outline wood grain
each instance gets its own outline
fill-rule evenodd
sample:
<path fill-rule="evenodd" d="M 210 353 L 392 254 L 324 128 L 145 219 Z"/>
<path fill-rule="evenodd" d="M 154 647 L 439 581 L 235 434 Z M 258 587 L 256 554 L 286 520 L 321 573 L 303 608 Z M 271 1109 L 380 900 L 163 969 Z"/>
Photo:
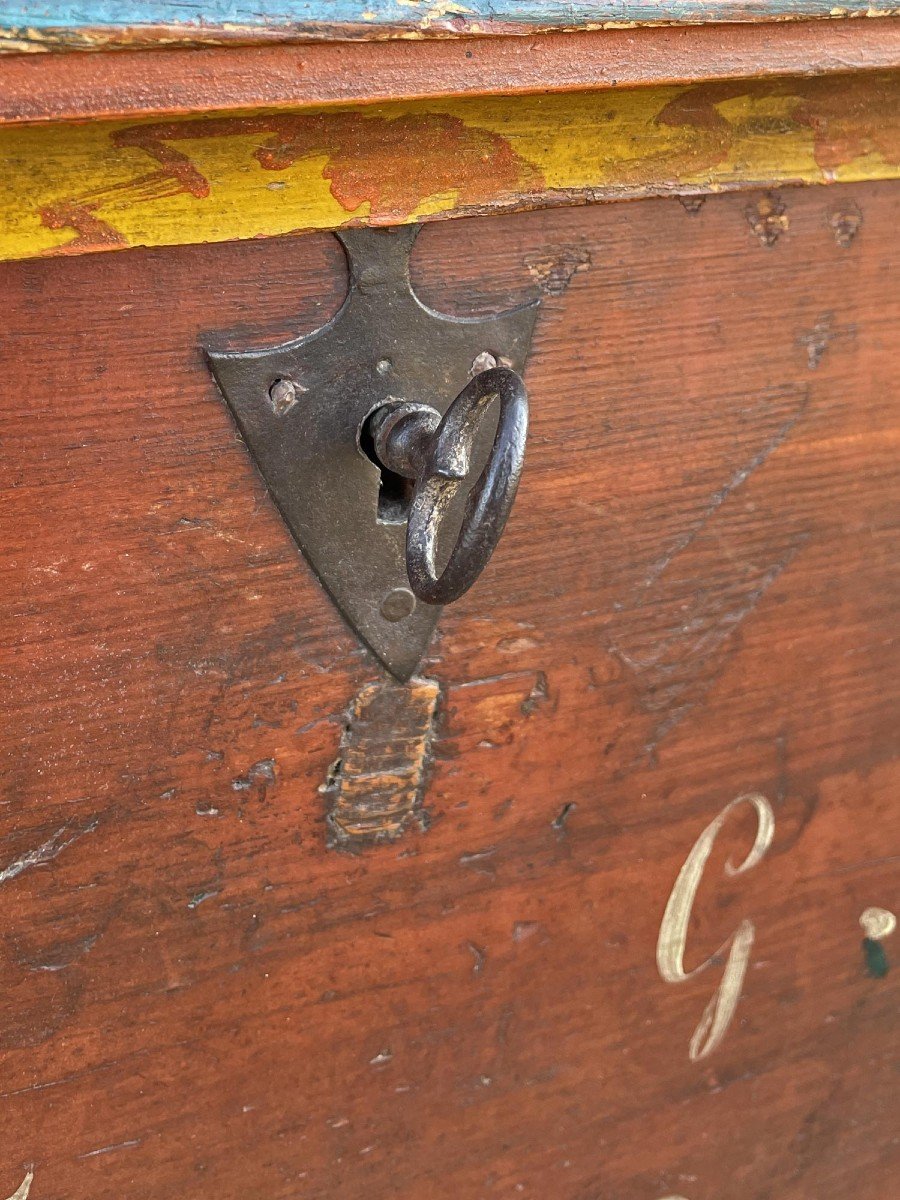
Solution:
<path fill-rule="evenodd" d="M 439 98 L 459 95 L 534 94 L 690 83 L 728 79 L 846 73 L 900 67 L 900 21 L 886 18 L 851 23 L 839 21 L 713 26 L 655 26 L 526 36 L 362 43 L 347 42 L 183 50 L 156 50 L 117 55 L 17 55 L 0 58 L 0 123 L 172 116 L 239 109 L 297 109 L 305 106 Z"/>
<path fill-rule="evenodd" d="M 690 194 L 786 183 L 826 183 L 900 177 L 900 71 L 807 78 L 727 81 L 690 86 L 538 96 L 450 98 L 438 101 L 206 116 L 171 120 L 0 127 L 0 156 L 8 168 L 0 180 L 0 259 L 119 250 L 135 247 L 252 238 L 349 225 L 392 225 L 419 220 L 666 194 Z"/>
<path fill-rule="evenodd" d="M 870 906 L 898 912 L 897 602 L 900 568 L 897 237 L 900 191 L 887 183 L 547 211 L 433 226 L 419 237 L 412 268 L 422 299 L 449 312 L 499 309 L 539 287 L 546 292 L 528 371 L 533 433 L 519 500 L 501 546 L 476 589 L 445 612 L 424 673 L 442 689 L 425 799 L 432 826 L 352 858 L 327 848 L 324 793 L 352 699 L 382 679 L 307 570 L 262 488 L 200 356 L 199 335 L 228 327 L 248 345 L 317 327 L 341 302 L 344 265 L 330 236 L 4 264 L 2 575 L 3 789 L 0 800 L 0 1064 L 0 1195 L 12 1195 L 33 1167 L 32 1200 L 244 1200 L 485 1200 L 493 1197 L 884 1200 L 895 1180 L 897 934 L 878 942 L 889 971 L 877 978 L 858 920 Z M 693 847 L 719 821 L 687 924 L 683 981 L 665 982 L 655 964 L 664 912 Z M 733 1017 L 713 1052 L 692 1063 L 689 1048 L 746 921 L 754 932 Z M 764 797 L 774 816 L 771 843 L 743 875 L 729 875 L 761 834 L 749 792 Z M 780 215 L 761 237 L 759 212 Z"/>

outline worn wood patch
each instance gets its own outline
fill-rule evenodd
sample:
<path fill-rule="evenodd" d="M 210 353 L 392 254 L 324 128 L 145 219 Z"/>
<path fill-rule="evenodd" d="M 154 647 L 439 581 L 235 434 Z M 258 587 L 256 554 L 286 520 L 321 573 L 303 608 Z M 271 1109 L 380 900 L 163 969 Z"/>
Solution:
<path fill-rule="evenodd" d="M 358 224 L 388 225 L 464 214 L 676 193 L 692 194 L 751 186 L 890 178 L 900 175 L 900 72 L 859 76 L 734 82 L 574 95 L 481 98 L 329 109 L 56 127 L 10 127 L 0 130 L 0 157 L 8 168 L 0 182 L 0 258 L 12 259 L 152 245 L 223 241 Z"/>
<path fill-rule="evenodd" d="M 588 29 L 600 26 L 732 22 L 887 15 L 897 6 L 868 4 L 866 0 L 845 0 L 837 6 L 832 0 L 552 0 L 281 0 L 262 9 L 250 0 L 48 0 L 37 12 L 29 0 L 4 0 L 0 7 L 0 49 L 23 52 L 55 49 L 162 43 L 204 44 L 240 41 L 391 37 L 419 38 L 465 34 L 523 33 L 556 29 Z"/>
<path fill-rule="evenodd" d="M 396 840 L 411 824 L 426 829 L 429 817 L 421 805 L 441 688 L 435 680 L 416 678 L 403 685 L 387 679 L 365 685 L 353 700 L 343 732 L 339 757 L 331 766 L 321 791 L 328 799 L 327 822 L 331 847 L 355 851 L 374 844 Z"/>

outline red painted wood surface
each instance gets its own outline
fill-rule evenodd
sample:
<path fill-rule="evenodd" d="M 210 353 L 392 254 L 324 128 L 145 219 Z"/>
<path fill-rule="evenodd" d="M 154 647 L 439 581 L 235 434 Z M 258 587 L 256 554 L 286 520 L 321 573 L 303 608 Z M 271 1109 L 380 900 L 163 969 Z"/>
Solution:
<path fill-rule="evenodd" d="M 10 123 L 144 115 L 173 115 L 255 107 L 294 109 L 298 107 L 454 96 L 579 91 L 717 80 L 875 70 L 900 67 L 900 21 L 887 18 L 853 22 L 818 21 L 768 25 L 653 27 L 507 37 L 365 43 L 348 42 L 184 50 L 157 50 L 115 55 L 18 55 L 0 58 L 0 123 Z"/>
<path fill-rule="evenodd" d="M 379 676 L 309 574 L 253 471 L 197 349 L 201 332 L 229 327 L 249 344 L 318 326 L 342 298 L 342 255 L 328 235 L 4 265 L 2 578 L 3 788 L 0 806 L 0 1195 L 11 1195 L 34 1166 L 30 1200 L 288 1200 L 482 1200 L 504 1197 L 723 1200 L 885 1200 L 895 1181 L 897 934 L 878 943 L 889 973 L 863 951 L 859 916 L 870 905 L 897 911 L 898 441 L 898 188 L 873 184 L 681 202 L 674 199 L 447 223 L 422 232 L 413 267 L 422 299 L 447 310 L 500 308 L 538 286 L 546 293 L 528 373 L 533 416 L 528 466 L 508 533 L 481 583 L 445 614 L 424 675 L 441 684 L 423 803 L 432 827 L 356 857 L 326 849 L 325 818 L 350 705 Z M 753 870 L 729 878 L 724 864 L 746 858 L 758 824 L 747 802 L 724 818 L 688 926 L 685 970 L 719 959 L 685 983 L 665 983 L 654 961 L 663 911 L 693 844 L 734 799 L 750 792 L 764 797 L 775 819 L 771 846 Z M 716 1050 L 692 1063 L 687 1050 L 743 921 L 754 934 L 736 1013 Z"/>

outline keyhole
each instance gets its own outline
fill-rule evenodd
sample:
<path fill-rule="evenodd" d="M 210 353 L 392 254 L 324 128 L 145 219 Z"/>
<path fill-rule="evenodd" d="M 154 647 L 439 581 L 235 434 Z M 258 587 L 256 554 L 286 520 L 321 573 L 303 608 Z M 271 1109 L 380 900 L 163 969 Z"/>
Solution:
<path fill-rule="evenodd" d="M 371 426 L 373 413 L 364 422 L 360 431 L 359 440 L 360 449 L 381 473 L 376 516 L 379 523 L 390 524 L 404 524 L 408 519 L 415 484 L 413 480 L 407 479 L 383 466 L 376 456 Z"/>

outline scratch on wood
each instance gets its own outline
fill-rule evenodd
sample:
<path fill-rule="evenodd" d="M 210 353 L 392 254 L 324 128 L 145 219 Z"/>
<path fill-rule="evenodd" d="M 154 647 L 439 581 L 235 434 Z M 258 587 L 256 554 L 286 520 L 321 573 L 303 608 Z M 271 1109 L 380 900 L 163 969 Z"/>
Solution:
<path fill-rule="evenodd" d="M 788 567 L 806 543 L 807 537 L 802 535 L 796 542 L 789 545 L 784 553 L 764 574 L 736 608 L 719 609 L 714 603 L 701 623 L 707 626 L 698 638 L 684 644 L 681 650 L 683 656 L 680 662 L 653 663 L 652 680 L 642 706 L 647 713 L 665 712 L 665 716 L 654 726 L 645 743 L 644 754 L 648 762 L 655 763 L 658 746 L 688 715 L 716 677 L 712 673 L 702 682 L 690 677 L 696 667 L 699 676 L 699 664 L 707 663 L 728 640 L 740 624 L 752 613 L 766 593 Z M 671 649 L 678 636 L 666 640 L 660 654 Z M 613 649 L 619 658 L 632 666 L 620 651 Z M 681 696 L 684 702 L 676 703 Z"/>
<path fill-rule="evenodd" d="M 490 846 L 483 849 L 476 851 L 464 853 L 460 855 L 458 860 L 460 865 L 467 866 L 480 863 L 496 855 L 498 847 Z"/>
<path fill-rule="evenodd" d="M 745 433 L 748 456 L 698 508 L 693 518 L 646 568 L 628 596 L 618 603 L 615 633 L 608 645 L 610 653 L 627 667 L 638 683 L 641 708 L 655 720 L 642 751 L 647 761 L 654 761 L 659 744 L 684 720 L 708 690 L 735 645 L 732 635 L 786 570 L 808 540 L 804 531 L 787 528 L 772 537 L 772 557 L 768 564 L 750 560 L 739 572 L 721 562 L 720 537 L 741 539 L 740 530 L 733 532 L 740 510 L 728 509 L 727 502 L 783 445 L 805 413 L 809 397 L 806 388 L 778 390 L 767 396 L 761 410 L 750 413 Z M 684 590 L 686 579 L 709 579 L 707 587 L 691 587 L 687 601 Z M 718 531 L 718 537 L 706 536 L 713 525 Z M 770 427 L 766 432 L 758 427 L 757 421 Z"/>
<path fill-rule="evenodd" d="M 17 877 L 32 868 L 45 865 L 54 859 L 63 851 L 84 835 L 95 831 L 99 824 L 99 819 L 94 819 L 80 827 L 66 824 L 57 830 L 43 843 L 35 849 L 27 852 L 0 871 L 0 883 L 4 883 Z"/>
<path fill-rule="evenodd" d="M 749 479 L 785 441 L 804 412 L 808 401 L 808 394 L 804 391 L 801 396 L 799 406 L 754 455 L 750 460 L 740 466 L 720 489 L 716 491 L 702 511 L 698 520 L 688 531 L 681 535 L 667 551 L 652 564 L 642 584 L 643 588 L 650 588 L 669 567 L 678 555 L 691 546 L 732 493 Z"/>
<path fill-rule="evenodd" d="M 326 817 L 329 848 L 353 852 L 375 844 L 396 841 L 411 825 L 426 831 L 430 820 L 422 804 L 441 690 L 436 680 L 416 678 L 403 685 L 388 680 L 366 685 L 352 701 L 337 758 L 320 790 L 330 803 Z"/>
<path fill-rule="evenodd" d="M 30 972 L 48 972 L 53 973 L 65 970 L 82 957 L 91 951 L 102 935 L 102 930 L 84 937 L 68 940 L 58 943 L 42 955 L 19 954 L 16 960 Z"/>
<path fill-rule="evenodd" d="M 112 1153 L 122 1149 L 127 1149 L 136 1147 L 141 1145 L 142 1139 L 133 1139 L 105 1146 L 80 1154 L 76 1156 L 79 1160 L 84 1160 Z"/>

